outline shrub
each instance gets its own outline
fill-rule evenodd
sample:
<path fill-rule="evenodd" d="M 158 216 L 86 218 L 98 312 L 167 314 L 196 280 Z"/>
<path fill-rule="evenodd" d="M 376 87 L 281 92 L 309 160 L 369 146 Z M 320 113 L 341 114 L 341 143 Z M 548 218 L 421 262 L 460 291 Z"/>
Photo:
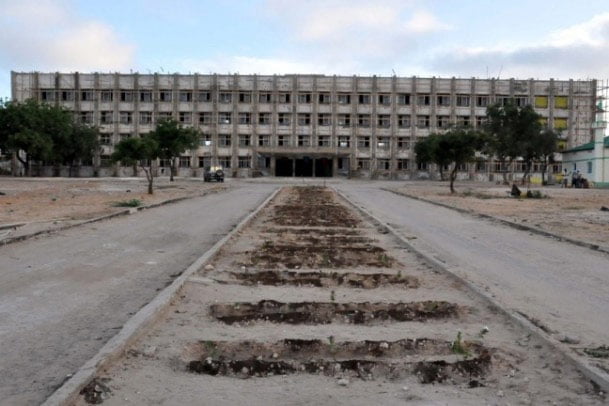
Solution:
<path fill-rule="evenodd" d="M 138 199 L 129 199 L 131 200 L 126 200 L 115 202 L 111 205 L 114 207 L 138 207 L 142 205 L 142 201 Z"/>

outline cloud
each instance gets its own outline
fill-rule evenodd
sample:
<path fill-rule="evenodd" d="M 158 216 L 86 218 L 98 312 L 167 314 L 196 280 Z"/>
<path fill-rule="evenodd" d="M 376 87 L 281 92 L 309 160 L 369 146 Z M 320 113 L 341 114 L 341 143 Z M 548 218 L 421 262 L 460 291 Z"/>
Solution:
<path fill-rule="evenodd" d="M 545 38 L 536 43 L 506 48 L 458 48 L 437 52 L 429 61 L 429 65 L 434 72 L 442 73 L 472 75 L 473 74 L 483 75 L 485 70 L 490 69 L 490 76 L 495 76 L 501 71 L 503 77 L 537 78 L 542 77 L 569 78 L 603 78 L 609 76 L 609 12 L 594 17 L 588 21 L 549 33 Z"/>
<path fill-rule="evenodd" d="M 295 59 L 271 58 L 262 58 L 246 56 L 222 56 L 203 60 L 188 59 L 183 61 L 178 68 L 184 72 L 198 72 L 203 74 L 212 73 L 230 73 L 271 75 L 276 74 L 309 74 L 313 73 L 318 74 L 352 74 L 355 70 L 355 66 L 346 62 L 340 65 L 333 65 Z"/>
<path fill-rule="evenodd" d="M 134 47 L 122 41 L 110 26 L 98 21 L 84 19 L 70 11 L 75 8 L 73 3 L 67 0 L 52 1 L 48 0 L 21 0 L 0 4 L 3 10 L 0 20 L 4 32 L 0 39 L 0 66 L 5 69 L 26 70 L 57 70 L 68 71 L 123 70 L 133 66 Z"/>
<path fill-rule="evenodd" d="M 287 33 L 298 48 L 313 55 L 323 56 L 324 59 L 335 62 L 342 59 L 391 58 L 397 53 L 403 53 L 416 47 L 420 40 L 438 32 L 450 29 L 449 25 L 442 22 L 428 11 L 418 8 L 419 1 L 411 0 L 378 0 L 374 2 L 359 0 L 312 0 L 297 2 L 282 0 L 267 0 L 265 9 L 275 21 L 284 26 Z"/>

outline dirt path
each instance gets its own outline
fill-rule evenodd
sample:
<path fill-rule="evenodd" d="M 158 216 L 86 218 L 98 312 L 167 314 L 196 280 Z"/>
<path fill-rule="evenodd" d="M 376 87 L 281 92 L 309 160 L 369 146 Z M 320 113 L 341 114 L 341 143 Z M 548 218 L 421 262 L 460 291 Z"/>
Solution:
<path fill-rule="evenodd" d="M 398 405 L 408 401 L 423 404 L 603 404 L 595 388 L 557 354 L 497 313 L 456 283 L 431 269 L 397 240 L 365 221 L 327 188 L 285 188 L 267 209 L 216 256 L 215 261 L 187 282 L 179 297 L 160 320 L 118 361 L 84 389 L 78 404 L 103 400 L 108 405 L 143 404 L 191 404 L 262 405 L 275 404 Z"/>

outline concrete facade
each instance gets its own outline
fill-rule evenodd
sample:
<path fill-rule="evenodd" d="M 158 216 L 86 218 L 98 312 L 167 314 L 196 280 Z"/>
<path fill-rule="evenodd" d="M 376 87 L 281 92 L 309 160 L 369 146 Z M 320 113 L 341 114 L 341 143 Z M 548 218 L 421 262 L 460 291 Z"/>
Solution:
<path fill-rule="evenodd" d="M 197 127 L 203 134 L 199 148 L 179 158 L 179 175 L 200 177 L 204 166 L 223 165 L 228 176 L 344 176 L 399 179 L 429 178 L 428 168 L 416 164 L 413 148 L 417 140 L 451 125 L 469 125 L 475 128 L 484 123 L 487 105 L 512 99 L 519 105 L 532 104 L 551 128 L 562 129 L 562 143 L 568 148 L 590 141 L 596 95 L 596 81 L 579 81 L 395 77 L 379 77 L 304 75 L 218 75 L 66 73 L 26 73 L 12 72 L 12 99 L 21 102 L 30 98 L 63 106 L 73 111 L 79 120 L 100 127 L 102 152 L 84 172 L 104 176 L 133 174 L 132 169 L 111 166 L 109 160 L 114 145 L 124 138 L 152 131 L 157 120 L 172 117 L 184 125 Z M 490 179 L 499 171 L 492 162 L 481 162 L 462 169 L 459 178 Z M 168 162 L 159 162 L 157 171 L 161 174 L 166 173 Z"/>

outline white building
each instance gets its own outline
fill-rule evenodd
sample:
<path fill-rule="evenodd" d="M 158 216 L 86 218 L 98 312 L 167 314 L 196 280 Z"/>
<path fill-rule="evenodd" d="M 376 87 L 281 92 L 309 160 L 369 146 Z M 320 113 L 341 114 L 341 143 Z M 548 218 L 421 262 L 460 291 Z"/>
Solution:
<path fill-rule="evenodd" d="M 579 170 L 582 176 L 593 183 L 594 187 L 609 188 L 609 137 L 604 135 L 607 124 L 603 121 L 599 121 L 593 125 L 594 129 L 594 141 L 563 151 L 563 166 L 569 173 Z"/>

